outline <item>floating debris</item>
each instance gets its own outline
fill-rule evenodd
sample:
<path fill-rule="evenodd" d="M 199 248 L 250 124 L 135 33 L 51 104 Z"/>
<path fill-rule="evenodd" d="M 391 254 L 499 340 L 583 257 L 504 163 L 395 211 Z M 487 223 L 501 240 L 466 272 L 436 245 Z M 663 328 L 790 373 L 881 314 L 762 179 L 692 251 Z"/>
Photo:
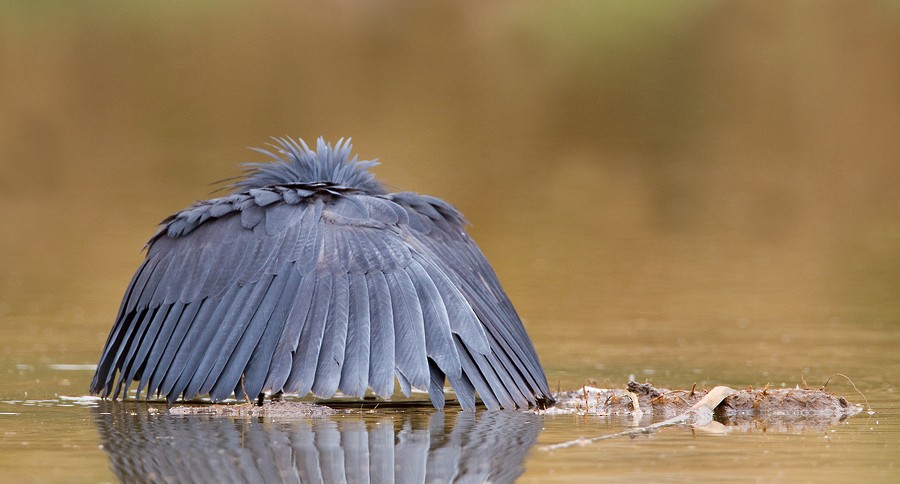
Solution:
<path fill-rule="evenodd" d="M 62 402 L 70 402 L 75 405 L 92 406 L 96 406 L 103 400 L 99 397 L 90 395 L 76 396 L 67 396 L 62 395 L 58 398 Z M 62 404 L 62 403 L 57 406 L 69 406 L 66 404 Z"/>
<path fill-rule="evenodd" d="M 545 414 L 587 413 L 593 415 L 631 415 L 635 410 L 634 395 L 638 400 L 638 407 L 646 414 L 666 418 L 683 413 L 707 395 L 707 389 L 671 390 L 631 381 L 625 389 L 603 389 L 586 386 L 574 391 L 556 393 L 557 403 L 555 407 L 539 412 Z M 862 411 L 862 406 L 851 404 L 845 397 L 833 395 L 821 389 L 783 388 L 779 389 L 766 388 L 737 390 L 728 396 L 716 408 L 717 417 L 731 418 L 744 416 L 757 417 L 834 417 L 838 418 L 852 416 Z"/>
<path fill-rule="evenodd" d="M 578 390 L 558 393 L 556 406 L 536 413 L 547 415 L 568 414 L 650 416 L 655 419 L 662 418 L 666 420 L 646 426 L 630 429 L 624 432 L 586 439 L 582 438 L 545 447 L 549 450 L 590 443 L 615 437 L 647 433 L 659 428 L 679 424 L 690 424 L 720 433 L 732 430 L 770 430 L 788 432 L 826 428 L 862 411 L 862 406 L 850 403 L 846 398 L 830 394 L 822 389 L 783 388 L 778 390 L 769 388 L 737 390 L 720 385 L 708 391 L 704 389 L 674 390 L 656 388 L 650 384 L 630 381 L 625 389 L 603 389 L 586 386 Z"/>
<path fill-rule="evenodd" d="M 48 367 L 49 369 L 63 371 L 92 371 L 96 370 L 97 364 L 49 364 Z"/>
<path fill-rule="evenodd" d="M 304 402 L 277 401 L 268 402 L 261 406 L 250 404 L 221 404 L 199 405 L 182 405 L 171 408 L 167 411 L 172 415 L 206 415 L 236 417 L 267 417 L 290 418 L 318 418 L 337 413 L 333 409 L 320 405 Z"/>

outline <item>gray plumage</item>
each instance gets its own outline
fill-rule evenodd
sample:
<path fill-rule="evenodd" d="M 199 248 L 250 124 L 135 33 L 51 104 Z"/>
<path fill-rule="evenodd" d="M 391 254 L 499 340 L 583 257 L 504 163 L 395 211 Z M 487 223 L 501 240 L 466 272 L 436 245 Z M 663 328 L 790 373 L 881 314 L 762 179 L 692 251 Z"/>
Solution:
<path fill-rule="evenodd" d="M 489 264 L 465 230 L 466 221 L 454 207 L 437 198 L 410 193 L 389 193 L 368 170 L 376 162 L 351 159 L 351 144 L 342 140 L 333 146 L 320 139 L 314 152 L 302 140 L 276 139 L 272 151 L 260 150 L 274 162 L 247 164 L 247 176 L 234 183 L 232 194 L 198 203 L 165 219 L 147 245 L 147 255 L 128 287 L 91 384 L 91 391 L 104 397 L 125 396 L 132 381 L 147 398 L 162 395 L 171 401 L 209 394 L 212 400 L 281 392 L 331 396 L 337 391 L 359 398 L 369 389 L 385 399 L 393 394 L 395 376 L 406 396 L 413 387 L 428 391 L 436 408 L 444 405 L 443 385 L 448 379 L 464 409 L 473 409 L 477 392 L 487 408 L 541 406 L 553 401 L 533 345 Z"/>

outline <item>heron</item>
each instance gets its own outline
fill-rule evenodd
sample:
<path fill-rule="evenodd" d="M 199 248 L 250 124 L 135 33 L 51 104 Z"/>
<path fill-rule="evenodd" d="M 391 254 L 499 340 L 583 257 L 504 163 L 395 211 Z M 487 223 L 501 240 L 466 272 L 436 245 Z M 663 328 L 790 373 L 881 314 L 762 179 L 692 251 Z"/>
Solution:
<path fill-rule="evenodd" d="M 489 409 L 543 407 L 553 403 L 543 368 L 523 324 L 485 256 L 466 231 L 468 222 L 454 206 L 436 197 L 407 192 L 391 192 L 368 170 L 379 163 L 354 157 L 349 139 L 332 144 L 319 137 L 314 151 L 301 139 L 283 137 L 256 151 L 271 159 L 244 165 L 245 173 L 227 186 L 228 195 L 199 202 L 164 219 L 145 247 L 145 258 L 130 281 L 99 360 L 90 390 L 104 398 L 128 398 L 130 385 L 137 384 L 135 397 L 193 400 L 207 395 L 212 402 L 289 394 L 330 398 L 339 392 L 348 397 L 364 398 L 369 392 L 390 400 L 397 384 L 407 398 L 415 388 L 427 392 L 434 408 L 444 409 L 447 381 L 463 410 L 474 410 L 478 399 Z"/>

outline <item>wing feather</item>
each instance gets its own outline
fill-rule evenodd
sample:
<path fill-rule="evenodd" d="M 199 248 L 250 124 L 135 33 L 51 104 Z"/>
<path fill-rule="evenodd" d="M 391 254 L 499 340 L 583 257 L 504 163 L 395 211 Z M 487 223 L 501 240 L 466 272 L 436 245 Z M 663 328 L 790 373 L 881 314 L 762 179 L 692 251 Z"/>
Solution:
<path fill-rule="evenodd" d="M 217 265 L 213 261 L 220 249 L 209 243 L 202 242 L 196 244 L 194 250 L 195 266 L 186 279 L 179 295 L 179 300 L 185 304 L 189 304 L 201 299 L 202 290 L 211 273 Z"/>
<path fill-rule="evenodd" d="M 406 270 L 417 292 L 423 315 L 426 352 L 429 358 L 433 360 L 444 373 L 455 378 L 460 374 L 460 360 L 452 337 L 449 317 L 441 294 L 429 275 L 415 257 Z"/>
<path fill-rule="evenodd" d="M 318 361 L 315 367 L 315 378 L 311 389 L 316 396 L 327 398 L 332 397 L 338 389 L 345 357 L 346 342 L 348 335 L 349 304 L 350 296 L 349 280 L 347 274 L 338 274 L 333 276 L 332 296 L 329 305 L 328 316 L 323 329 L 323 336 Z"/>
<path fill-rule="evenodd" d="M 461 365 L 464 370 L 458 378 L 448 378 L 449 381 L 463 410 L 474 411 L 476 407 L 475 391 L 475 387 L 472 383 L 469 373 L 465 372 L 466 360 L 468 357 L 467 351 L 460 341 L 458 336 L 454 336 L 460 357 Z"/>
<path fill-rule="evenodd" d="M 505 351 L 502 342 L 497 342 L 497 337 L 492 333 L 491 340 L 496 342 L 492 352 L 486 355 L 495 371 L 505 382 L 507 391 L 520 407 L 525 408 L 530 404 L 536 404 L 535 398 L 518 363 L 519 359 L 515 354 L 510 354 Z"/>
<path fill-rule="evenodd" d="M 233 281 L 229 279 L 229 273 L 233 274 L 233 267 L 229 272 L 229 266 L 234 264 L 233 260 L 239 257 L 241 250 L 240 244 L 238 244 L 231 238 L 222 238 L 224 239 L 215 244 L 215 250 L 208 252 L 209 259 L 204 262 L 211 267 L 206 279 L 200 291 L 201 297 L 221 297 L 221 293 L 222 289 L 226 289 Z M 226 218 L 222 221 L 227 223 L 231 221 Z"/>
<path fill-rule="evenodd" d="M 465 297 L 442 270 L 432 263 L 420 258 L 420 262 L 434 283 L 442 297 L 449 318 L 451 331 L 458 336 L 469 347 L 479 353 L 485 354 L 491 349 L 483 325 Z"/>
<path fill-rule="evenodd" d="M 169 270 L 175 257 L 169 254 L 166 258 L 162 256 L 142 288 L 137 305 L 139 309 L 150 307 L 156 296 L 161 293 L 161 284 Z"/>
<path fill-rule="evenodd" d="M 392 194 L 391 198 L 406 209 L 410 218 L 410 226 L 405 232 L 412 248 L 418 251 L 442 271 L 459 290 L 476 314 L 490 343 L 490 351 L 485 351 L 480 333 L 469 328 L 460 332 L 469 335 L 472 343 L 463 339 L 461 344 L 469 350 L 469 363 L 478 367 L 478 374 L 469 375 L 471 382 L 482 395 L 481 380 L 491 388 L 497 400 L 506 408 L 551 401 L 552 397 L 535 351 L 519 318 L 489 265 L 478 247 L 465 233 L 462 226 L 463 218 L 448 205 L 429 198 L 411 194 Z M 464 363 L 462 372 L 469 373 Z"/>
<path fill-rule="evenodd" d="M 445 402 L 444 386 L 445 380 L 445 373 L 440 369 L 438 364 L 433 359 L 429 358 L 430 384 L 428 390 L 429 397 L 434 407 L 440 410 L 444 408 Z"/>
<path fill-rule="evenodd" d="M 260 277 L 263 274 L 280 274 L 287 270 L 295 269 L 293 267 L 287 268 L 287 264 L 293 264 L 296 259 L 293 255 L 300 240 L 306 238 L 306 223 L 311 210 L 304 210 L 301 215 L 294 223 L 290 224 L 282 236 L 276 238 L 277 242 L 273 245 L 269 257 L 257 268 L 256 273 L 251 276 L 250 280 Z"/>
<path fill-rule="evenodd" d="M 378 221 L 386 225 L 390 225 L 395 226 L 405 222 L 407 218 L 405 211 L 396 204 L 379 197 L 360 197 L 361 202 L 365 205 L 370 218 Z"/>
<path fill-rule="evenodd" d="M 224 335 L 226 336 L 218 341 L 214 341 L 211 352 L 215 357 L 212 365 L 206 378 L 198 388 L 197 393 L 202 395 L 209 393 L 214 402 L 228 397 L 231 391 L 235 388 L 242 368 L 238 370 L 238 377 L 231 381 L 226 386 L 228 393 L 217 399 L 218 393 L 214 394 L 211 391 L 213 387 L 221 378 L 226 365 L 231 361 L 242 358 L 242 355 L 236 355 L 238 344 L 248 330 L 255 315 L 270 289 L 273 276 L 269 275 L 255 283 L 247 284 L 252 288 L 247 299 L 241 303 L 240 308 L 234 308 L 227 316 L 217 336 Z"/>
<path fill-rule="evenodd" d="M 396 377 L 401 390 L 401 392 L 404 396 L 409 397 L 412 395 L 412 386 L 408 379 L 405 375 L 403 371 L 398 368 L 396 372 Z"/>
<path fill-rule="evenodd" d="M 123 315 L 134 312 L 138 307 L 142 296 L 147 287 L 147 283 L 159 264 L 161 259 L 159 256 L 153 256 L 149 255 L 141 267 L 133 280 L 128 293 L 128 302 L 125 306 Z"/>
<path fill-rule="evenodd" d="M 473 355 L 464 344 L 459 344 L 459 350 L 463 372 L 468 379 L 474 389 L 478 394 L 482 401 L 489 410 L 497 410 L 501 408 L 499 399 L 495 394 L 495 389 L 499 392 L 499 381 L 491 377 L 491 371 L 487 375 L 483 374 L 480 368 L 474 360 Z M 453 388 L 458 391 L 457 387 Z"/>
<path fill-rule="evenodd" d="M 129 307 L 130 302 L 135 298 L 135 293 L 141 293 L 143 286 L 143 282 L 137 282 L 146 280 L 152 270 L 152 265 L 155 265 L 157 261 L 147 257 L 141 264 L 131 279 L 121 302 L 114 325 L 109 337 L 111 339 L 115 333 L 115 329 L 119 326 L 119 324 L 124 318 L 133 308 L 133 306 Z M 104 350 L 110 349 L 106 346 Z"/>
<path fill-rule="evenodd" d="M 230 333 L 231 328 L 230 319 L 238 313 L 254 292 L 255 286 L 249 285 L 241 286 L 233 285 L 229 291 L 223 295 L 221 299 L 214 299 L 216 308 L 208 319 L 201 321 L 191 327 L 190 332 L 197 334 L 196 338 L 187 338 L 179 350 L 175 362 L 179 361 L 178 356 L 185 355 L 183 371 L 174 384 L 177 393 L 181 393 L 185 401 L 199 396 L 200 389 L 212 368 L 223 344 Z"/>
<path fill-rule="evenodd" d="M 115 355 L 121 344 L 123 334 L 135 315 L 129 307 L 130 303 L 135 293 L 141 291 L 143 282 L 148 276 L 157 260 L 145 259 L 132 278 L 120 305 L 116 320 L 104 346 L 104 349 L 99 360 L 97 369 L 91 383 L 91 392 L 107 396 L 110 392 L 112 380 L 116 372 L 115 361 Z"/>
<path fill-rule="evenodd" d="M 118 369 L 121 375 L 122 365 L 127 348 L 133 343 L 134 333 L 140 326 L 140 321 L 145 320 L 148 309 L 142 309 L 139 314 L 130 320 L 123 333 L 122 338 L 113 360 L 113 368 Z M 115 399 L 118 395 L 122 384 L 121 379 L 116 385 L 115 390 L 111 393 Z M 115 372 L 111 371 L 107 381 L 107 387 L 111 386 Z"/>
<path fill-rule="evenodd" d="M 284 309 L 287 313 L 283 329 L 277 340 L 270 364 L 267 368 L 267 374 L 263 388 L 264 391 L 277 392 L 282 390 L 291 372 L 294 352 L 298 347 L 301 335 L 311 312 L 317 281 L 314 274 L 303 276 L 292 266 L 289 273 L 290 281 L 285 289 L 286 299 L 291 301 L 291 305 Z M 291 289 L 295 295 L 293 300 L 290 299 Z M 273 331 L 272 336 L 278 334 Z M 285 311 L 279 311 L 280 315 Z"/>
<path fill-rule="evenodd" d="M 140 314 L 129 312 L 120 317 L 115 323 L 105 344 L 104 350 L 101 355 L 96 372 L 92 380 L 91 389 L 91 393 L 97 393 L 104 397 L 108 396 L 111 392 L 112 382 L 118 368 L 115 364 L 116 355 L 121 347 L 125 332 L 127 332 L 132 320 Z"/>
<path fill-rule="evenodd" d="M 368 386 L 369 364 L 371 341 L 371 324 L 369 291 L 365 274 L 359 273 L 352 273 L 349 277 L 349 308 L 348 321 L 352 323 L 348 327 L 344 365 L 341 371 L 339 390 L 345 395 L 357 397 L 363 397 Z"/>
<path fill-rule="evenodd" d="M 296 213 L 296 207 L 286 204 L 275 204 L 265 210 L 265 223 L 266 235 L 273 236 L 283 231 Z"/>
<path fill-rule="evenodd" d="M 240 212 L 241 225 L 246 229 L 252 229 L 265 219 L 265 212 L 263 208 L 254 204 L 250 204 Z"/>
<path fill-rule="evenodd" d="M 286 328 L 291 310 L 298 293 L 302 277 L 293 267 L 293 263 L 288 263 L 275 278 L 275 282 L 271 292 L 275 300 L 275 306 L 267 319 L 261 322 L 265 323 L 265 328 L 247 364 L 245 371 L 245 389 L 252 398 L 262 392 L 281 336 Z M 261 320 L 263 315 L 253 317 Z M 308 302 L 304 306 L 308 309 Z"/>
<path fill-rule="evenodd" d="M 233 285 L 220 301 L 216 310 L 206 324 L 198 339 L 192 340 L 199 343 L 192 347 L 180 349 L 180 352 L 187 352 L 191 356 L 187 361 L 182 374 L 176 382 L 176 389 L 188 400 L 195 398 L 210 372 L 224 344 L 230 333 L 229 322 L 237 323 L 236 318 L 244 308 L 256 289 L 256 285 L 249 285 L 243 286 Z"/>
<path fill-rule="evenodd" d="M 298 347 L 294 353 L 290 373 L 284 385 L 284 391 L 304 395 L 310 391 L 314 382 L 316 367 L 324 335 L 325 325 L 328 316 L 330 303 L 332 299 L 334 276 L 329 273 L 321 273 L 316 275 L 315 288 L 308 317 L 300 334 Z"/>
<path fill-rule="evenodd" d="M 174 391 L 176 384 L 181 376 L 187 361 L 191 355 L 190 350 L 197 345 L 196 341 L 204 336 L 203 330 L 208 321 L 216 310 L 218 301 L 208 297 L 201 304 L 197 313 L 183 324 L 181 318 L 156 370 L 160 370 L 158 392 L 166 397 L 171 402 L 178 398 L 183 387 L 179 387 L 177 391 Z"/>
<path fill-rule="evenodd" d="M 139 379 L 136 398 L 139 398 L 142 390 L 147 386 L 159 360 L 162 354 L 162 349 L 167 343 L 175 326 L 185 311 L 190 311 L 192 306 L 195 313 L 199 304 L 194 305 L 186 305 L 180 302 L 174 304 L 166 315 L 166 319 L 160 322 L 158 327 L 155 331 L 155 335 L 152 345 L 147 344 L 142 347 L 142 353 L 137 357 L 141 362 L 142 367 L 139 373 L 134 377 Z M 147 398 L 151 393 L 151 389 L 147 388 Z"/>
<path fill-rule="evenodd" d="M 147 354 L 155 342 L 160 327 L 167 317 L 169 312 L 173 309 L 173 305 L 163 305 L 156 310 L 151 322 L 144 325 L 146 330 L 139 343 L 132 346 L 129 351 L 120 373 L 120 377 L 125 384 L 126 393 L 128 388 L 128 384 L 134 380 L 136 375 L 142 368 L 146 359 Z M 180 311 L 180 308 L 175 308 L 176 311 Z M 139 397 L 140 388 L 136 397 Z"/>
<path fill-rule="evenodd" d="M 309 209 L 314 211 L 309 224 L 303 224 L 307 227 L 308 233 L 306 238 L 302 245 L 298 245 L 298 252 L 297 256 L 298 266 L 298 270 L 303 274 L 312 274 L 319 263 L 321 250 L 323 245 L 324 229 L 321 219 L 322 212 L 324 205 L 319 199 Z"/>
<path fill-rule="evenodd" d="M 492 387 L 496 395 L 505 409 L 515 409 L 519 401 L 518 396 L 518 389 L 505 364 L 507 362 L 498 358 L 496 354 L 492 352 L 485 355 L 473 355 L 474 360 L 483 374 L 499 384 Z M 522 408 L 527 407 L 527 405 L 521 405 Z"/>
<path fill-rule="evenodd" d="M 266 270 L 273 266 L 280 267 L 278 259 L 282 247 L 286 244 L 294 245 L 294 241 L 289 239 L 295 238 L 298 230 L 296 224 L 291 224 L 289 227 L 273 236 L 266 236 L 260 238 L 240 269 L 235 278 L 237 284 L 241 285 L 257 282 L 265 276 L 271 276 L 278 273 L 274 270 Z"/>
<path fill-rule="evenodd" d="M 430 381 L 425 344 L 425 331 L 422 310 L 415 288 L 412 281 L 405 271 L 398 270 L 385 275 L 390 290 L 394 320 L 395 352 L 396 368 L 414 388 L 427 389 Z"/>
<path fill-rule="evenodd" d="M 222 370 L 209 391 L 212 400 L 216 401 L 227 398 L 233 390 L 239 399 L 243 395 L 243 391 L 238 391 L 239 388 L 246 391 L 248 385 L 252 391 L 246 394 L 252 398 L 258 395 L 263 384 L 262 377 L 251 383 L 244 377 L 249 362 L 268 325 L 277 326 L 277 322 L 270 320 L 282 295 L 285 277 L 267 275 L 267 289 L 258 307 L 251 316 L 235 347 L 225 361 Z M 260 284 L 264 284 L 261 279 Z"/>
<path fill-rule="evenodd" d="M 173 253 L 170 264 L 155 293 L 151 297 L 151 301 L 161 301 L 165 304 L 170 304 L 180 299 L 180 295 L 187 282 L 190 278 L 192 273 L 196 272 L 197 257 L 197 249 L 193 247 L 189 247 L 183 250 Z"/>
<path fill-rule="evenodd" d="M 219 261 L 224 267 L 221 276 L 221 282 L 215 286 L 219 288 L 218 293 L 212 293 L 220 296 L 224 294 L 234 286 L 240 286 L 240 277 L 249 263 L 254 259 L 256 254 L 264 240 L 257 237 L 251 237 L 249 232 L 244 231 L 241 238 L 233 239 L 230 244 L 236 248 L 233 256 L 226 260 Z"/>
<path fill-rule="evenodd" d="M 173 359 L 188 330 L 195 320 L 203 307 L 211 308 L 212 304 L 207 304 L 208 300 L 204 300 L 188 304 L 179 316 L 171 312 L 164 323 L 148 357 L 142 382 L 146 377 L 147 383 L 146 395 L 148 399 L 153 395 L 165 394 L 161 388 L 162 382 L 167 373 Z"/>
<path fill-rule="evenodd" d="M 369 307 L 371 331 L 371 338 L 369 360 L 368 385 L 375 393 L 383 398 L 389 398 L 394 392 L 395 343 L 394 326 L 394 319 L 390 289 L 383 273 L 373 272 L 365 275 L 369 297 Z"/>

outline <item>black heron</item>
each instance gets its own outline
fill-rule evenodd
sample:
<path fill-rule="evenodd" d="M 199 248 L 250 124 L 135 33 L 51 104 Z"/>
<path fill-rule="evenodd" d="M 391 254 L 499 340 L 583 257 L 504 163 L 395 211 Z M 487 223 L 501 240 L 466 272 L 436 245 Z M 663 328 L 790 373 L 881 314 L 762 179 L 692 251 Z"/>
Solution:
<path fill-rule="evenodd" d="M 363 397 L 369 388 L 381 398 L 391 398 L 396 380 L 407 397 L 413 388 L 427 390 L 434 407 L 443 408 L 445 378 L 450 383 L 463 409 L 475 409 L 475 392 L 488 409 L 542 407 L 554 401 L 536 352 L 517 314 L 482 252 L 465 231 L 466 220 L 453 206 L 437 198 L 408 192 L 389 193 L 368 170 L 377 162 L 352 160 L 350 141 L 332 145 L 319 138 L 315 152 L 299 139 L 281 138 L 271 144 L 274 151 L 256 150 L 272 158 L 271 162 L 246 164 L 247 174 L 232 185 L 231 195 L 200 202 L 165 219 L 146 247 L 146 257 L 129 284 L 91 384 L 91 392 L 109 398 L 127 397 L 130 384 L 138 381 L 136 398 L 164 395 L 169 402 L 208 394 L 212 401 L 286 393 L 332 397 L 338 390 L 348 396 Z"/>

